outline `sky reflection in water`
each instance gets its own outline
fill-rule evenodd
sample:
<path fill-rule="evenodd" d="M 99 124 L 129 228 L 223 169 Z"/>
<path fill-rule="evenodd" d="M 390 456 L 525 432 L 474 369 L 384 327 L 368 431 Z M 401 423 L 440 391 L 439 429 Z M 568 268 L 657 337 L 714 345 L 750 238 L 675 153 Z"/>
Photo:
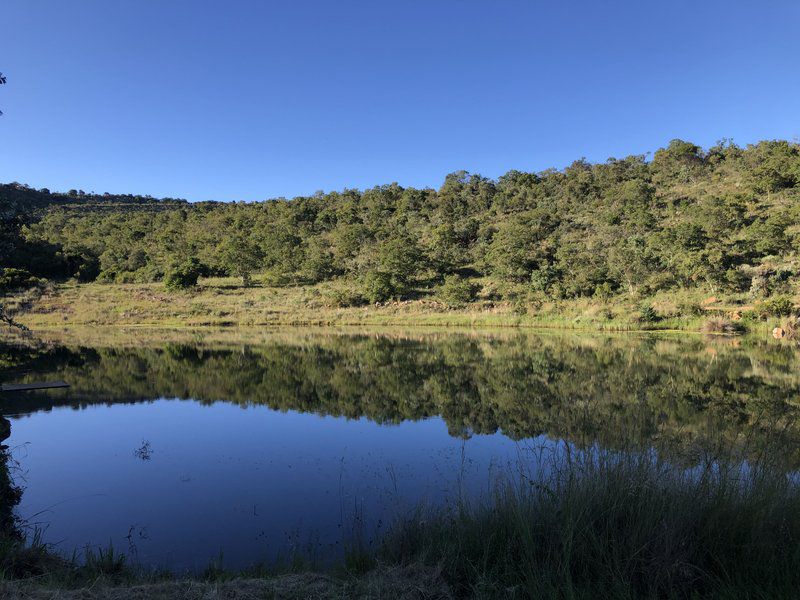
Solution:
<path fill-rule="evenodd" d="M 145 344 L 137 347 L 44 345 L 32 349 L 0 344 L 0 381 L 67 380 L 71 389 L 6 396 L 2 409 L 12 420 L 11 446 L 23 472 L 25 492 L 17 513 L 45 527 L 45 539 L 67 553 L 85 546 L 113 546 L 144 563 L 177 569 L 202 568 L 221 553 L 226 566 L 238 568 L 300 547 L 329 557 L 362 518 L 368 539 L 414 507 L 488 492 L 495 476 L 517 469 L 521 452 L 530 470 L 545 469 L 553 455 L 545 451 L 544 467 L 537 462 L 536 451 L 557 447 L 557 439 L 578 447 L 593 445 L 614 450 L 646 449 L 655 445 L 691 466 L 701 453 L 732 447 L 745 438 L 756 453 L 779 443 L 781 459 L 793 470 L 800 464 L 796 415 L 800 390 L 800 353 L 793 346 L 689 337 L 529 335 L 482 336 L 454 335 L 405 337 L 276 335 L 257 344 L 231 343 Z"/>

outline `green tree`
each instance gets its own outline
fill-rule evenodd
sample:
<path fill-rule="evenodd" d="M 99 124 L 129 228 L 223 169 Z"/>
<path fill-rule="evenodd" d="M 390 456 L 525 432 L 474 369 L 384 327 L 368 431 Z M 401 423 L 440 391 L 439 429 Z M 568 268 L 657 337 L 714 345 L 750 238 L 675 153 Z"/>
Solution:
<path fill-rule="evenodd" d="M 380 243 L 377 249 L 377 264 L 368 272 L 365 284 L 365 292 L 370 301 L 382 301 L 392 298 L 401 298 L 408 295 L 412 290 L 415 283 L 424 266 L 423 261 L 423 254 L 416 241 L 408 232 L 400 232 Z"/>
<path fill-rule="evenodd" d="M 336 271 L 334 264 L 334 257 L 328 245 L 321 238 L 312 238 L 308 243 L 304 255 L 304 259 L 301 269 L 303 275 L 307 281 L 314 283 L 329 279 L 335 275 Z"/>
<path fill-rule="evenodd" d="M 258 246 L 243 234 L 234 234 L 223 241 L 219 250 L 223 263 L 229 274 L 241 277 L 243 286 L 250 286 L 252 282 L 252 273 L 261 267 L 261 255 Z"/>
<path fill-rule="evenodd" d="M 167 271 L 164 277 L 164 281 L 165 287 L 169 290 L 181 290 L 191 288 L 197 285 L 198 280 L 202 272 L 202 267 L 200 263 L 196 258 L 192 257 L 185 261 L 172 265 Z"/>
<path fill-rule="evenodd" d="M 451 306 L 460 306 L 472 302 L 476 299 L 479 287 L 476 283 L 453 273 L 445 277 L 444 282 L 439 289 L 437 294 L 442 301 Z"/>

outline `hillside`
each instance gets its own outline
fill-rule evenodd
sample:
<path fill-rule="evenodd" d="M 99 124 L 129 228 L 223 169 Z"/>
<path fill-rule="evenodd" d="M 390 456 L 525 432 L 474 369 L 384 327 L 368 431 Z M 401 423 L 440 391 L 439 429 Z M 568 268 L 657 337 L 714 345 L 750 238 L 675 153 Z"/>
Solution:
<path fill-rule="evenodd" d="M 312 285 L 328 281 L 340 283 L 330 302 L 342 306 L 422 297 L 433 291 L 452 304 L 494 299 L 526 305 L 561 299 L 626 297 L 637 298 L 672 290 L 701 290 L 710 294 L 739 294 L 755 300 L 776 296 L 795 296 L 800 290 L 800 145 L 784 141 L 766 141 L 743 148 L 723 142 L 707 150 L 677 139 L 651 157 L 631 156 L 594 165 L 580 159 L 564 169 L 532 173 L 510 171 L 496 180 L 464 172 L 449 174 L 439 190 L 404 188 L 397 184 L 254 203 L 198 203 L 133 196 L 98 196 L 79 193 L 53 194 L 15 184 L 0 187 L 4 215 L 24 213 L 21 226 L 5 229 L 3 266 L 50 278 L 123 283 L 165 281 L 171 288 L 192 286 L 199 276 L 237 276 L 246 286 L 257 276 L 267 286 Z"/>

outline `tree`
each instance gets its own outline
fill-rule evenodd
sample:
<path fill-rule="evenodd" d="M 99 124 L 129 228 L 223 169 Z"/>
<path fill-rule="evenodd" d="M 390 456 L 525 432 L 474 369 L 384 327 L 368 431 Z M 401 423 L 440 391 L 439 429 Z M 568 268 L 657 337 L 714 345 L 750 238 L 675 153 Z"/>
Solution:
<path fill-rule="evenodd" d="M 252 281 L 251 277 L 253 272 L 261 266 L 261 259 L 259 248 L 249 239 L 242 234 L 237 233 L 224 240 L 219 250 L 222 256 L 223 263 L 230 274 L 241 277 L 244 286 L 250 286 Z"/>
<path fill-rule="evenodd" d="M 165 287 L 169 290 L 178 290 L 187 289 L 196 286 L 198 279 L 202 272 L 202 267 L 200 263 L 197 259 L 193 257 L 181 263 L 175 264 L 169 268 L 164 278 Z"/>
<path fill-rule="evenodd" d="M 609 272 L 630 295 L 636 294 L 638 288 L 654 270 L 654 260 L 643 239 L 636 237 L 622 239 L 611 248 L 608 255 Z"/>
<path fill-rule="evenodd" d="M 454 274 L 446 276 L 443 284 L 438 291 L 439 297 L 448 305 L 457 307 L 466 304 L 475 300 L 479 289 L 479 287 L 476 283 Z"/>
<path fill-rule="evenodd" d="M 691 178 L 701 173 L 704 163 L 704 158 L 701 148 L 693 143 L 674 138 L 666 148 L 659 149 L 654 155 L 651 168 L 655 182 L 663 185 L 688 182 Z"/>
<path fill-rule="evenodd" d="M 762 193 L 779 191 L 786 188 L 790 188 L 800 185 L 800 144 L 792 144 L 786 141 L 763 141 L 745 152 L 745 159 L 750 166 L 749 171 L 751 181 L 755 190 Z"/>
<path fill-rule="evenodd" d="M 26 270 L 35 278 L 79 278 L 83 281 L 159 281 L 191 258 L 197 258 L 205 275 L 235 275 L 248 285 L 254 272 L 262 272 L 271 285 L 343 278 L 341 287 L 378 301 L 407 297 L 416 289 L 437 293 L 461 280 L 449 275 L 496 278 L 495 294 L 511 299 L 527 292 L 561 298 L 639 293 L 684 287 L 756 292 L 763 296 L 800 293 L 800 264 L 795 256 L 800 238 L 800 146 L 795 142 L 771 141 L 740 148 L 723 142 L 705 152 L 694 143 L 677 140 L 657 152 L 651 163 L 636 155 L 595 164 L 579 159 L 565 169 L 530 173 L 512 171 L 494 181 L 464 172 L 449 174 L 439 190 L 402 188 L 398 184 L 255 203 L 185 202 L 144 196 L 49 192 L 18 183 L 0 184 L 0 266 Z"/>
<path fill-rule="evenodd" d="M 305 253 L 304 260 L 301 267 L 302 274 L 309 282 L 314 283 L 330 279 L 336 272 L 334 265 L 334 256 L 327 244 L 318 238 L 312 238 L 308 243 Z"/>
<path fill-rule="evenodd" d="M 365 291 L 369 299 L 374 302 L 386 300 L 392 298 L 400 298 L 409 294 L 423 266 L 423 255 L 415 240 L 406 232 L 400 232 L 381 243 L 377 250 L 377 264 L 367 275 L 365 282 Z"/>
<path fill-rule="evenodd" d="M 548 212 L 537 210 L 522 214 L 502 223 L 493 237 L 486 255 L 486 261 L 493 275 L 503 280 L 521 282 L 529 280 L 532 270 L 548 262 L 550 251 L 550 245 L 547 240 L 553 225 Z"/>

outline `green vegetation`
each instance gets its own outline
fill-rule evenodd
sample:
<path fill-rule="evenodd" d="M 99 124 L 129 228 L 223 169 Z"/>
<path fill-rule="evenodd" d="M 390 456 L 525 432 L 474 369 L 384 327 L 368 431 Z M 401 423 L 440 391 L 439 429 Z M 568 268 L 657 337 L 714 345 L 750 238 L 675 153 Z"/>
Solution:
<path fill-rule="evenodd" d="M 800 584 L 800 490 L 796 482 L 757 466 L 744 473 L 737 465 L 709 465 L 687 472 L 647 455 L 618 455 L 592 451 L 584 455 L 567 456 L 564 463 L 553 460 L 553 471 L 547 475 L 522 473 L 519 480 L 501 481 L 491 497 L 475 504 L 463 500 L 448 510 L 426 510 L 397 524 L 384 543 L 380 557 L 391 563 L 419 562 L 438 566 L 458 597 L 499 598 L 792 598 Z"/>
<path fill-rule="evenodd" d="M 445 276 L 443 285 L 439 289 L 437 295 L 448 305 L 457 307 L 467 304 L 476 300 L 479 286 L 475 283 L 456 274 Z"/>
<path fill-rule="evenodd" d="M 693 464 L 710 448 L 728 452 L 747 438 L 752 451 L 761 451 L 771 438 L 784 440 L 780 457 L 790 468 L 800 466 L 800 412 L 800 351 L 779 342 L 682 340 L 650 336 L 480 335 L 314 335 L 307 333 L 262 334 L 249 342 L 224 329 L 220 342 L 205 341 L 212 335 L 204 331 L 201 340 L 188 331 L 168 342 L 137 342 L 135 332 L 125 332 L 120 344 L 75 345 L 73 332 L 67 345 L 51 343 L 41 347 L 0 344 L 0 379 L 12 381 L 68 380 L 69 391 L 30 392 L 5 398 L 5 408 L 13 414 L 64 406 L 135 402 L 163 397 L 191 399 L 208 404 L 224 400 L 233 404 L 371 420 L 388 424 L 441 416 L 452 436 L 501 433 L 513 439 L 533 438 L 543 434 L 585 447 L 600 443 L 605 448 L 647 447 L 656 443 L 678 463 Z"/>
<path fill-rule="evenodd" d="M 202 270 L 199 261 L 194 258 L 189 258 L 185 262 L 173 266 L 167 269 L 164 278 L 165 288 L 172 291 L 176 290 L 187 289 L 196 286 Z"/>
<path fill-rule="evenodd" d="M 3 211 L 1 239 L 5 269 L 21 269 L 37 277 L 123 283 L 166 282 L 171 289 L 193 287 L 196 275 L 237 277 L 245 287 L 260 279 L 267 286 L 333 286 L 332 304 L 353 306 L 438 296 L 453 306 L 477 300 L 512 303 L 521 312 L 537 310 L 543 303 L 592 299 L 602 304 L 615 298 L 639 306 L 660 294 L 714 295 L 746 306 L 759 301 L 770 316 L 793 313 L 800 288 L 800 145 L 784 141 L 766 141 L 744 148 L 725 142 L 704 151 L 692 143 L 677 140 L 656 152 L 649 162 L 639 155 L 592 165 L 580 159 L 565 169 L 531 173 L 512 171 L 495 180 L 463 172 L 448 175 L 440 189 L 414 189 L 392 184 L 361 191 L 352 190 L 254 203 L 198 203 L 127 196 L 91 195 L 74 190 L 62 195 L 11 183 L 0 188 Z M 642 322 L 653 323 L 666 315 L 643 309 Z M 17 270 L 4 279 L 19 278 Z"/>
<path fill-rule="evenodd" d="M 421 574 L 432 597 L 791 597 L 800 584 L 800 492 L 785 470 L 800 465 L 797 419 L 800 361 L 794 346 L 741 340 L 742 348 L 697 338 L 679 345 L 660 337 L 620 341 L 610 337 L 578 342 L 562 337 L 365 337 L 269 341 L 258 346 L 177 344 L 161 347 L 0 346 L 0 377 L 69 379 L 70 393 L 8 398 L 6 409 L 18 412 L 97 402 L 129 402 L 161 396 L 251 404 L 392 423 L 441 415 L 454 436 L 498 431 L 516 439 L 545 434 L 569 440 L 578 456 L 561 456 L 546 473 L 510 475 L 482 502 L 462 500 L 401 518 L 376 548 L 352 546 L 326 594 L 368 596 L 386 569 Z M 386 186 L 254 203 L 223 203 L 33 190 L 21 184 L 0 185 L 0 321 L 53 329 L 66 325 L 390 324 L 515 326 L 528 325 L 617 329 L 699 329 L 718 334 L 779 325 L 787 337 L 797 336 L 800 277 L 800 144 L 771 140 L 743 148 L 726 142 L 705 150 L 678 139 L 646 161 L 641 155 L 535 173 L 510 172 L 494 180 L 463 172 L 448 175 L 439 190 Z M 80 587 L 92 582 L 127 584 L 153 580 L 154 575 L 137 573 L 111 549 L 76 562 L 55 557 L 35 539 L 25 542 L 12 513 L 20 497 L 5 448 L 0 483 L 0 594 L 38 594 L 37 586 Z M 224 580 L 235 575 L 211 568 L 207 578 Z M 373 596 L 394 597 L 400 588 L 386 588 Z M 638 451 L 653 444 L 659 453 Z"/>

